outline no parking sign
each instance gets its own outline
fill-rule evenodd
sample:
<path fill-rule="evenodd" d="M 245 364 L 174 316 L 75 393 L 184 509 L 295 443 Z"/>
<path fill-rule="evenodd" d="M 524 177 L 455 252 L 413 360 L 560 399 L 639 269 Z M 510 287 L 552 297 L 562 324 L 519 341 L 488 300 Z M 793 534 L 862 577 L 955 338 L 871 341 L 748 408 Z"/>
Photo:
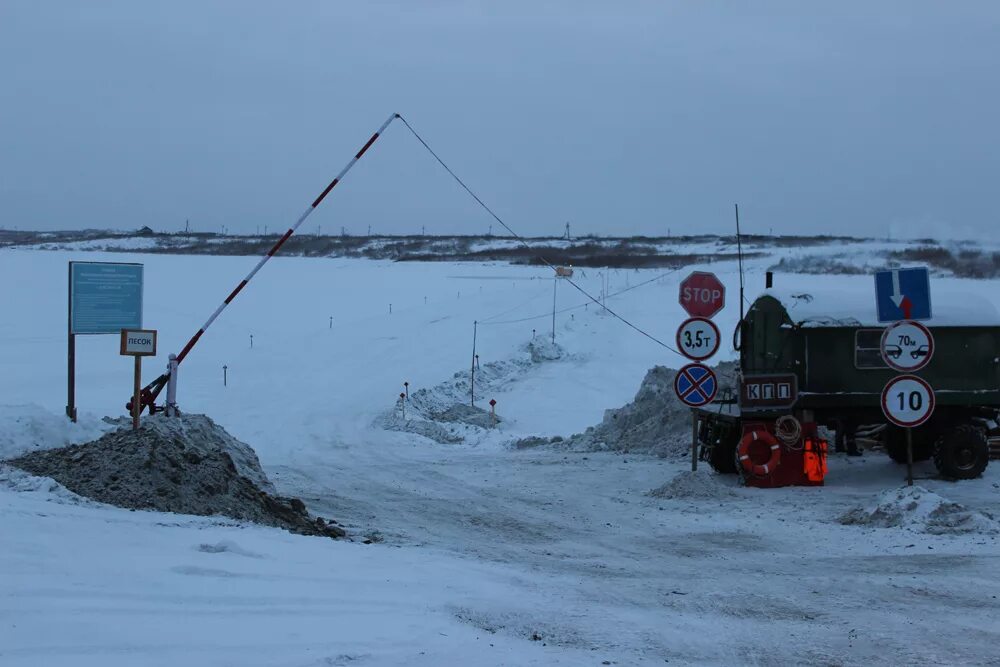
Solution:
<path fill-rule="evenodd" d="M 685 366 L 678 370 L 674 380 L 674 388 L 678 397 L 682 402 L 691 407 L 700 407 L 709 403 L 714 399 L 718 388 L 717 378 L 712 370 L 700 363 L 693 363 Z"/>

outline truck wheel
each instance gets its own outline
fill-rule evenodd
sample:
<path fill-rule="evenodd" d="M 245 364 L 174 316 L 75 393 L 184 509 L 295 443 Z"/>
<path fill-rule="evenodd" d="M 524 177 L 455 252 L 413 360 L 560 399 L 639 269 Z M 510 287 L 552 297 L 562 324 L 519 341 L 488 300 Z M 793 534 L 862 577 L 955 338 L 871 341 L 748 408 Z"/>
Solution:
<path fill-rule="evenodd" d="M 886 427 L 884 434 L 884 446 L 889 457 L 896 463 L 905 464 L 907 459 L 906 433 L 904 429 L 896 427 L 890 425 Z M 932 458 L 934 451 L 934 443 L 928 434 L 918 429 L 913 434 L 913 458 L 914 462 L 926 461 Z"/>
<path fill-rule="evenodd" d="M 979 428 L 970 424 L 958 425 L 941 435 L 935 443 L 934 462 L 940 474 L 951 479 L 972 479 L 980 476 L 988 465 L 989 457 L 989 448 L 985 433 Z"/>

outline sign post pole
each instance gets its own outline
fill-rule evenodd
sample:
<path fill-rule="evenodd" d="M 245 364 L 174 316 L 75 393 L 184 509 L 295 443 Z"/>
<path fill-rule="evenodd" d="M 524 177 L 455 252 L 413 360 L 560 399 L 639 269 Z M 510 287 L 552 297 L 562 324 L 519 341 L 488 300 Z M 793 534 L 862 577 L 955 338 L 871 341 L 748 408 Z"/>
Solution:
<path fill-rule="evenodd" d="M 906 438 L 907 486 L 913 486 L 913 456 L 912 429 L 927 421 L 934 410 L 935 396 L 932 387 L 918 376 L 906 374 L 921 370 L 929 364 L 934 353 L 935 346 L 933 334 L 927 327 L 913 320 L 898 320 L 885 329 L 880 342 L 880 354 L 887 367 L 903 373 L 890 380 L 883 390 L 882 401 L 883 412 L 889 421 L 905 430 Z M 899 294 L 899 278 L 895 277 L 894 293 Z M 908 310 L 911 305 L 904 300 L 903 304 Z M 929 297 L 927 309 L 929 315 Z"/>
<path fill-rule="evenodd" d="M 134 356 L 134 378 L 132 404 L 132 411 L 133 430 L 138 430 L 140 425 L 140 415 L 143 408 L 141 402 L 141 357 L 146 356 L 155 356 L 157 345 L 157 330 L 133 329 L 126 329 L 122 328 L 120 334 L 120 356 Z"/>
<path fill-rule="evenodd" d="M 132 414 L 133 424 L 133 430 L 139 430 L 140 414 L 141 407 L 140 402 L 141 372 L 141 356 L 137 355 L 134 358 L 134 373 L 133 406 Z"/>
<path fill-rule="evenodd" d="M 72 299 L 68 298 L 68 324 L 67 328 L 68 336 L 68 389 L 66 411 L 67 416 L 73 423 L 77 421 L 75 402 L 75 335 L 73 331 L 72 320 L 73 311 L 72 308 Z M 68 294 L 72 295 L 72 284 L 73 280 L 72 263 L 68 264 Z"/>
<path fill-rule="evenodd" d="M 913 457 L 912 434 L 912 428 L 906 428 L 907 452 L 907 486 L 913 486 Z"/>
<path fill-rule="evenodd" d="M 698 418 L 696 413 L 692 409 L 692 434 L 691 457 L 691 468 L 692 472 L 697 472 L 697 459 L 698 437 Z"/>
<path fill-rule="evenodd" d="M 68 418 L 73 422 L 77 422 L 77 412 L 75 404 L 75 336 L 71 331 L 68 335 L 68 390 L 66 412 Z"/>
<path fill-rule="evenodd" d="M 721 337 L 718 327 L 710 320 L 725 306 L 725 286 L 714 273 L 694 271 L 679 284 L 679 303 L 690 317 L 681 324 L 675 337 L 680 354 L 695 362 L 680 368 L 674 380 L 675 392 L 680 400 L 692 410 L 691 471 L 697 472 L 698 440 L 698 415 L 694 409 L 709 404 L 716 396 L 718 381 L 713 371 L 700 363 L 712 357 L 719 349 Z"/>
<path fill-rule="evenodd" d="M 117 334 L 125 328 L 139 330 L 142 325 L 142 302 L 143 268 L 142 264 L 69 261 L 68 266 L 68 322 L 67 397 L 66 414 L 73 422 L 77 422 L 77 409 L 75 401 L 75 352 L 76 335 Z"/>

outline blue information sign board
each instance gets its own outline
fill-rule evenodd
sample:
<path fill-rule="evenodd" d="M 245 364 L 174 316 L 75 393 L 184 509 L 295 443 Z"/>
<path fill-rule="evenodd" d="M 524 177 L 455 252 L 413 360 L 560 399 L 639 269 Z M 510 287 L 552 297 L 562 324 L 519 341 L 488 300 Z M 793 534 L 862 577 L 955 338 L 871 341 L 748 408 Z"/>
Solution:
<path fill-rule="evenodd" d="M 142 329 L 143 299 L 143 264 L 131 263 L 69 262 L 69 287 L 70 291 L 69 334 L 118 334 L 124 328 Z"/>
<path fill-rule="evenodd" d="M 876 271 L 875 276 L 877 318 L 878 322 L 891 322 L 903 320 L 928 320 L 932 318 L 928 269 L 924 267 Z"/>

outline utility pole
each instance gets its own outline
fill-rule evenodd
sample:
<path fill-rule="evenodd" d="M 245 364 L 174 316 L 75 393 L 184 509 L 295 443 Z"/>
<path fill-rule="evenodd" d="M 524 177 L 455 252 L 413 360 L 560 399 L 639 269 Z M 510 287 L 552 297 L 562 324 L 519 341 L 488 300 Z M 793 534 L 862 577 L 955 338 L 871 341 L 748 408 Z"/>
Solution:
<path fill-rule="evenodd" d="M 558 276 L 554 277 L 553 294 L 552 324 L 552 342 L 555 343 L 556 314 L 556 292 L 559 279 Z"/>
<path fill-rule="evenodd" d="M 470 381 L 470 403 L 472 407 L 475 407 L 474 402 L 475 398 L 474 387 L 475 378 L 476 360 L 477 356 L 476 351 L 476 343 L 478 322 L 474 320 L 474 331 Z"/>

